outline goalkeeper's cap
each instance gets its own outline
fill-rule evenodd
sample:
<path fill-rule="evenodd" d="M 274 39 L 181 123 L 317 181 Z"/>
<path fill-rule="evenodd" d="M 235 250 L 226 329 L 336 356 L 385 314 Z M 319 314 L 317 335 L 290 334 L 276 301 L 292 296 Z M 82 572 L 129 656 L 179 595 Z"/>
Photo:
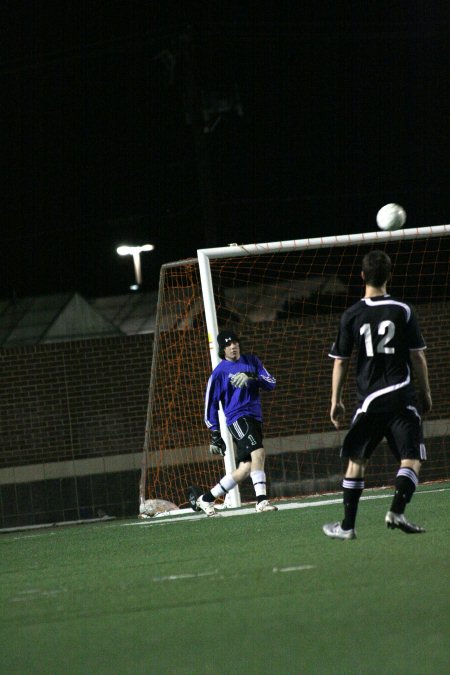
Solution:
<path fill-rule="evenodd" d="M 234 331 L 230 330 L 224 330 L 218 333 L 217 340 L 219 351 L 219 355 L 222 359 L 224 356 L 224 351 L 225 347 L 229 346 L 230 343 L 235 341 L 240 342 L 239 338 Z"/>

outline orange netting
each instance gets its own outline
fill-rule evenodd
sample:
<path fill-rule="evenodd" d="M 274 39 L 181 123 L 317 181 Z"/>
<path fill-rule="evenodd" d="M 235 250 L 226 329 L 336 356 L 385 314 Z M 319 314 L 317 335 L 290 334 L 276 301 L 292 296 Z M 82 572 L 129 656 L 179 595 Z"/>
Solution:
<path fill-rule="evenodd" d="M 327 354 L 335 337 L 341 311 L 360 298 L 363 292 L 360 270 L 363 255 L 376 246 L 361 243 L 342 247 L 308 248 L 291 252 L 270 252 L 260 255 L 212 260 L 211 264 L 219 329 L 230 327 L 240 335 L 243 351 L 255 352 L 278 381 L 275 392 L 262 394 L 268 487 L 272 497 L 305 494 L 339 489 L 342 471 L 339 449 L 343 434 L 336 433 L 329 420 L 329 409 L 332 363 Z M 196 485 L 204 489 L 216 483 L 224 471 L 222 458 L 211 458 L 208 452 L 209 434 L 203 422 L 204 391 L 211 368 L 198 265 L 195 259 L 162 267 L 145 445 L 141 497 L 166 499 L 179 505 L 186 504 L 187 486 Z M 415 305 L 426 343 L 434 406 L 425 426 L 428 461 L 422 471 L 421 480 L 448 478 L 449 390 L 448 346 L 450 341 L 449 257 L 450 236 L 432 237 L 381 242 L 376 245 L 392 256 L 394 273 L 388 292 Z M 382 445 L 373 456 L 366 480 L 368 487 L 392 483 L 396 464 L 387 446 Z M 350 374 L 345 399 L 349 420 L 354 404 L 354 385 Z M 242 499 L 253 498 L 250 484 L 241 486 Z"/>

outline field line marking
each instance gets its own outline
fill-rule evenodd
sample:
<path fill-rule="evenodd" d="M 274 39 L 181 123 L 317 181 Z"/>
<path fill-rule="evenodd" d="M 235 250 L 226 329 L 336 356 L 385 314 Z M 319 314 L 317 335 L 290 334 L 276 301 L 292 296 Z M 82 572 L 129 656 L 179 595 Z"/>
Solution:
<path fill-rule="evenodd" d="M 141 520 L 126 523 L 116 522 L 113 526 L 124 527 L 163 524 L 171 522 L 204 520 L 208 516 L 198 513 L 194 514 L 190 508 L 183 508 L 160 514 L 151 519 Z M 20 540 L 24 541 L 28 539 L 46 536 L 55 536 L 56 532 L 52 529 L 58 527 L 62 529 L 64 525 L 71 525 L 78 524 L 77 520 L 44 525 L 45 531 L 37 533 L 4 538 L 0 538 L 0 542 L 7 543 Z M 300 509 L 342 503 L 342 495 L 335 499 L 318 500 L 305 503 L 293 502 L 285 504 L 278 504 L 278 510 Z M 218 505 L 218 515 L 223 517 L 244 516 L 255 512 L 254 507 L 235 509 L 222 509 Z M 443 488 L 421 489 L 416 490 L 415 495 L 423 495 L 450 491 L 450 487 L 441 487 Z M 39 529 L 39 526 L 34 525 L 29 527 L 6 529 L 0 530 L 1 534 L 10 534 L 14 532 Z M 392 493 L 378 495 L 363 495 L 360 501 L 392 498 Z M 104 520 L 104 518 L 81 521 L 79 523 L 88 524 Z M 106 518 L 109 520 L 116 520 L 115 516 Z M 393 489 L 385 487 L 376 489 Z M 259 513 L 257 517 L 263 517 Z"/>
<path fill-rule="evenodd" d="M 174 581 L 200 578 L 205 577 L 217 576 L 220 570 L 216 570 L 196 573 L 186 573 L 174 574 L 158 577 L 153 577 L 152 581 L 155 582 Z M 306 564 L 300 565 L 282 567 L 274 567 L 272 570 L 273 573 L 287 573 L 307 570 L 316 568 L 314 565 Z"/>
<path fill-rule="evenodd" d="M 186 515 L 184 514 L 191 512 L 191 509 L 182 509 L 173 511 L 164 516 L 153 519 L 140 520 L 136 522 L 118 524 L 122 527 L 135 526 L 145 526 L 170 523 L 184 521 L 204 520 L 208 518 L 205 514 L 199 514 Z M 319 506 L 342 504 L 342 495 L 335 499 L 330 499 L 318 500 L 306 503 L 292 502 L 285 504 L 277 504 L 278 510 L 285 510 L 309 508 Z M 219 511 L 221 517 L 227 517 L 242 516 L 250 514 L 255 514 L 255 510 L 253 506 L 239 509 L 223 509 Z M 383 499 L 392 499 L 392 493 L 380 495 L 365 495 L 361 497 L 361 501 Z M 416 490 L 415 495 L 421 495 L 439 492 L 449 491 L 450 488 L 437 488 L 428 490 Z M 262 514 L 256 514 L 259 518 Z"/>
<path fill-rule="evenodd" d="M 274 567 L 272 571 L 275 573 L 279 573 L 279 572 L 283 573 L 290 572 L 301 571 L 310 569 L 314 569 L 316 567 L 313 565 L 301 565 L 297 566 L 293 566 L 287 567 L 282 568 Z"/>
<path fill-rule="evenodd" d="M 174 575 L 170 575 L 159 577 L 153 577 L 153 582 L 169 581 L 178 580 L 191 579 L 218 575 L 218 570 L 208 572 L 190 573 Z"/>
<path fill-rule="evenodd" d="M 7 542 L 19 540 L 25 540 L 46 536 L 53 536 L 57 533 L 53 532 L 44 532 L 37 534 L 27 535 L 11 537 L 6 538 L 2 540 L 0 537 L 0 542 L 2 541 Z"/>

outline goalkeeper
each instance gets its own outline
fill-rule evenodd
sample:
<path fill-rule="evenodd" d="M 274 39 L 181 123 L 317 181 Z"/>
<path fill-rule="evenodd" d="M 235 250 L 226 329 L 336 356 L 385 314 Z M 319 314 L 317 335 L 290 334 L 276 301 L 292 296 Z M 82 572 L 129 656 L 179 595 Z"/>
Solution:
<path fill-rule="evenodd" d="M 219 355 L 222 360 L 213 371 L 208 382 L 205 397 L 205 422 L 211 433 L 210 453 L 225 456 L 226 446 L 220 432 L 218 412 L 220 402 L 223 408 L 228 428 L 235 442 L 238 468 L 221 478 L 217 484 L 197 499 L 197 506 L 209 516 L 216 515 L 214 504 L 215 499 L 224 495 L 249 476 L 252 480 L 256 496 L 256 512 L 274 511 L 278 509 L 268 501 L 266 490 L 266 475 L 264 469 L 265 457 L 262 429 L 262 412 L 260 398 L 260 390 L 272 391 L 277 383 L 264 367 L 259 358 L 251 354 L 241 354 L 239 337 L 232 331 L 224 329 L 217 337 Z"/>

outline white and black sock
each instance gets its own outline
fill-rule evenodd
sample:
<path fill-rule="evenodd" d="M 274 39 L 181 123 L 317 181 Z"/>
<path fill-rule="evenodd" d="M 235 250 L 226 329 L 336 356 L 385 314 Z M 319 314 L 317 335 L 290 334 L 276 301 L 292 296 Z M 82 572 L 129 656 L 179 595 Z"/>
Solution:
<path fill-rule="evenodd" d="M 406 508 L 406 504 L 410 502 L 419 481 L 418 477 L 414 470 L 408 467 L 401 467 L 397 474 L 395 484 L 395 492 L 391 506 L 391 511 L 397 514 L 403 514 Z"/>
<path fill-rule="evenodd" d="M 252 480 L 258 504 L 259 503 L 267 499 L 266 475 L 263 470 L 256 470 L 249 473 Z"/>
<path fill-rule="evenodd" d="M 353 479 L 344 477 L 342 485 L 343 492 L 344 518 L 341 525 L 342 529 L 347 530 L 354 529 L 359 502 L 360 498 L 365 486 L 364 479 L 360 478 Z"/>

